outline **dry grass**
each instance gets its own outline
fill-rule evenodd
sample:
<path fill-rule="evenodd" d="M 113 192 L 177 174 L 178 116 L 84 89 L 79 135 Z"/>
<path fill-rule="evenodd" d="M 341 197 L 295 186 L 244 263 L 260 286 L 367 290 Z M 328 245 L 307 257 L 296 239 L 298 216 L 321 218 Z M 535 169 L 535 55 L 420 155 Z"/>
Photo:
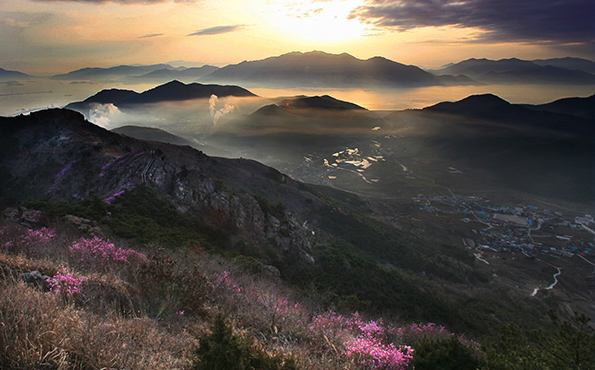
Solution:
<path fill-rule="evenodd" d="M 31 243 L 12 243 L 11 248 L 0 250 L 0 262 L 19 272 L 37 270 L 50 277 L 63 269 L 82 281 L 79 292 L 72 296 L 49 293 L 9 277 L 0 280 L 0 368 L 8 370 L 29 369 L 192 369 L 195 348 L 199 345 L 197 338 L 208 332 L 215 315 L 221 311 L 232 321 L 236 332 L 252 341 L 259 351 L 275 356 L 292 356 L 301 369 L 353 369 L 353 363 L 330 352 L 317 351 L 308 327 L 314 313 L 291 298 L 292 294 L 278 280 L 265 276 L 256 276 L 217 256 L 210 255 L 201 250 L 162 250 L 153 245 L 144 251 L 146 259 L 94 269 L 68 255 L 68 245 L 81 237 L 66 229 L 57 228 L 50 242 L 45 241 L 38 251 Z M 0 234 L 0 246 L 29 231 L 12 226 Z"/>

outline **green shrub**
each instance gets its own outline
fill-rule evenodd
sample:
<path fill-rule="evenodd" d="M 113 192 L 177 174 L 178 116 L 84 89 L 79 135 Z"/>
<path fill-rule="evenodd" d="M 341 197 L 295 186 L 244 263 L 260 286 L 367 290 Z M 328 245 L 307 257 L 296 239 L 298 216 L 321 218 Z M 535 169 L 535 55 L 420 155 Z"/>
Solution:
<path fill-rule="evenodd" d="M 282 355 L 270 355 L 263 349 L 257 346 L 253 341 L 234 334 L 231 324 L 227 322 L 222 314 L 217 314 L 211 330 L 211 334 L 207 334 L 200 338 L 200 346 L 195 350 L 196 358 L 193 365 L 193 370 L 292 370 L 297 369 L 295 362 L 292 358 L 285 359 Z"/>
<path fill-rule="evenodd" d="M 477 357 L 473 348 L 461 342 L 454 334 L 451 338 L 432 340 L 424 339 L 415 346 L 415 352 L 412 364 L 415 370 L 475 370 L 479 368 L 482 363 L 481 359 Z"/>

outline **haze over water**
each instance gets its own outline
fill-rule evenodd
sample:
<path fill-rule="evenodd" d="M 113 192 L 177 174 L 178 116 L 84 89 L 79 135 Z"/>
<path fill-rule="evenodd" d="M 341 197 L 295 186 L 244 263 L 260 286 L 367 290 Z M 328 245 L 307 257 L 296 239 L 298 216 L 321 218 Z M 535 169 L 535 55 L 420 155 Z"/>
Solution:
<path fill-rule="evenodd" d="M 359 89 L 291 88 L 285 89 L 243 86 L 263 98 L 272 98 L 301 95 L 313 96 L 318 95 L 329 95 L 335 98 L 351 102 L 371 110 L 390 110 L 419 109 L 444 101 L 456 101 L 471 95 L 492 93 L 512 103 L 544 104 L 558 99 L 570 97 L 585 97 L 595 94 L 595 86 L 537 85 L 489 85 L 485 86 L 440 86 L 400 89 L 389 89 L 381 88 Z M 62 81 L 40 80 L 25 81 L 21 86 L 0 85 L 0 115 L 6 116 L 48 107 L 62 107 L 71 102 L 83 100 L 104 89 L 118 88 L 142 92 L 156 86 L 156 84 L 142 84 L 128 85 L 120 83 L 112 83 L 74 84 Z"/>

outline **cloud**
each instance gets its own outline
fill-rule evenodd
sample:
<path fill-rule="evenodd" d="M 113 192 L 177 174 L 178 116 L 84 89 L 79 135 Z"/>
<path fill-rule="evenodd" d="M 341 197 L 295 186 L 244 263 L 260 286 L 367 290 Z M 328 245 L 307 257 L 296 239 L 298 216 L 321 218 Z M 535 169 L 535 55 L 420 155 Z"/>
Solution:
<path fill-rule="evenodd" d="M 148 38 L 158 37 L 164 35 L 163 33 L 155 33 L 153 34 L 144 35 L 137 38 L 141 39 Z"/>
<path fill-rule="evenodd" d="M 239 25 L 218 26 L 209 28 L 202 29 L 195 32 L 187 35 L 188 36 L 214 35 L 227 33 L 237 31 L 242 29 L 246 26 L 242 24 L 237 24 Z"/>
<path fill-rule="evenodd" d="M 51 20 L 55 15 L 51 13 L 38 13 L 16 12 L 0 12 L 0 25 L 3 26 L 15 28 L 26 28 L 39 25 L 46 23 Z"/>
<path fill-rule="evenodd" d="M 79 3 L 100 4 L 112 3 L 127 4 L 154 4 L 167 2 L 184 3 L 193 3 L 201 0 L 33 0 L 39 2 L 75 2 Z"/>
<path fill-rule="evenodd" d="M 595 2 L 591 0 L 546 1 L 540 0 L 377 0 L 365 0 L 364 4 L 352 10 L 349 17 L 382 28 L 403 31 L 418 28 L 452 26 L 466 28 L 476 28 L 484 31 L 480 41 L 507 42 L 531 42 L 555 44 L 574 43 L 595 43 L 595 24 L 593 16 L 595 12 Z"/>

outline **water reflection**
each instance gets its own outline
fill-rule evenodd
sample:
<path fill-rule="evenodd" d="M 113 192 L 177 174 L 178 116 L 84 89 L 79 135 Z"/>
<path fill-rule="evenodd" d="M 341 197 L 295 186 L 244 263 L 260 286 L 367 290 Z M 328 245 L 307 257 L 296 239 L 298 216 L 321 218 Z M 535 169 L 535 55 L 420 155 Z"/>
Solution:
<path fill-rule="evenodd" d="M 321 89 L 276 89 L 252 87 L 251 91 L 260 96 L 271 97 L 303 95 L 330 95 L 338 99 L 352 102 L 371 110 L 392 110 L 417 109 L 429 106 L 444 101 L 458 101 L 471 95 L 492 93 L 512 103 L 543 104 L 562 98 L 571 97 L 585 97 L 595 94 L 595 86 L 532 85 L 490 85 L 486 86 L 449 86 L 425 87 L 405 89 L 350 89 L 329 90 Z"/>

